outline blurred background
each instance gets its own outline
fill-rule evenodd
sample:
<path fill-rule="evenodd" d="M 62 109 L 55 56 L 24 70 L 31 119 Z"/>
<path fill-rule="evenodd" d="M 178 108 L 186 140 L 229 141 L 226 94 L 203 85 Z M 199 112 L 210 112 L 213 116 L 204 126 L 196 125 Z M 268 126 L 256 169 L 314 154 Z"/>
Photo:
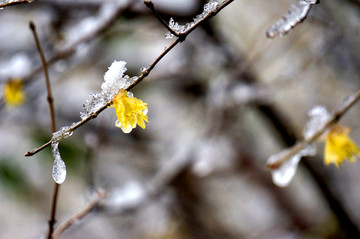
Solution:
<path fill-rule="evenodd" d="M 291 184 L 285 188 L 275 186 L 265 165 L 268 157 L 292 145 L 302 137 L 303 128 L 308 119 L 308 110 L 317 105 L 323 105 L 332 111 L 348 96 L 360 88 L 358 72 L 360 65 L 360 0 L 323 1 L 312 8 L 306 20 L 283 37 L 272 39 L 265 38 L 265 30 L 285 14 L 294 1 L 274 0 L 236 0 L 217 15 L 200 26 L 162 60 L 144 81 L 133 89 L 134 96 L 148 103 L 150 122 L 143 131 L 139 126 L 127 135 L 114 126 L 116 116 L 113 108 L 107 109 L 96 118 L 75 131 L 73 136 L 60 142 L 60 152 L 67 166 L 67 178 L 61 187 L 58 200 L 57 223 L 62 222 L 85 207 L 97 189 L 107 189 L 108 195 L 91 213 L 64 232 L 59 238 L 175 239 L 266 238 L 360 238 L 360 180 L 359 176 L 360 163 L 346 163 L 340 168 L 322 165 L 324 142 L 315 143 L 319 153 L 314 157 L 303 159 Z M 0 85 L 2 93 L 5 82 L 15 77 L 23 79 L 26 99 L 23 105 L 15 108 L 6 107 L 1 93 L 0 120 L 0 238 L 46 238 L 54 182 L 51 176 L 53 159 L 49 148 L 29 158 L 23 157 L 26 152 L 47 142 L 51 136 L 50 120 L 46 98 L 46 88 L 40 60 L 29 25 L 30 20 L 34 22 L 47 60 L 54 99 L 57 129 L 79 121 L 83 103 L 93 91 L 100 91 L 104 73 L 114 60 L 126 60 L 128 76 L 137 76 L 175 40 L 164 38 L 167 31 L 142 1 L 58 0 L 37 0 L 32 3 L 9 6 L 0 10 Z M 180 24 L 188 23 L 203 10 L 204 0 L 153 0 L 155 7 L 167 22 L 171 17 Z M 359 106 L 355 105 L 340 122 L 352 128 L 351 139 L 360 144 Z"/>

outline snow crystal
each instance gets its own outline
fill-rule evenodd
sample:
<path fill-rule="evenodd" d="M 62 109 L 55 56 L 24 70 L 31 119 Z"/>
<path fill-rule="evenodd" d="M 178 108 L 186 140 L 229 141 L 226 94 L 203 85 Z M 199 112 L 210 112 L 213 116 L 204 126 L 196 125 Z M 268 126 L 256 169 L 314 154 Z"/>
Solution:
<path fill-rule="evenodd" d="M 111 101 L 114 95 L 115 95 L 122 89 L 126 89 L 139 78 L 136 76 L 131 78 L 127 75 L 124 75 L 127 69 L 125 68 L 126 62 L 124 61 L 114 61 L 108 69 L 108 71 L 104 75 L 104 81 L 101 86 L 101 92 L 95 92 L 90 95 L 91 99 L 84 102 L 83 105 L 84 112 L 80 112 L 80 116 L 83 121 L 92 114 L 94 113 Z"/>
<path fill-rule="evenodd" d="M 63 183 L 65 181 L 66 175 L 66 167 L 65 163 L 62 159 L 60 155 L 60 153 L 58 147 L 59 142 L 52 142 L 51 146 L 53 155 L 54 161 L 52 172 L 52 176 L 55 182 L 59 184 Z"/>
<path fill-rule="evenodd" d="M 127 70 L 125 66 L 127 62 L 123 61 L 114 61 L 108 69 L 104 76 L 104 82 L 101 87 L 103 93 L 111 95 L 111 97 L 118 93 L 119 90 L 127 88 L 129 85 L 128 80 L 128 76 L 123 76 L 124 72 Z"/>
<path fill-rule="evenodd" d="M 316 133 L 317 132 L 324 127 L 331 117 L 331 116 L 325 106 L 315 106 L 315 107 L 311 109 L 308 113 L 309 118 L 310 118 L 308 122 L 304 128 L 303 133 L 305 139 L 308 140 L 313 137 Z"/>
<path fill-rule="evenodd" d="M 179 34 L 185 33 L 186 32 L 199 22 L 209 15 L 210 13 L 216 9 L 219 4 L 218 3 L 216 0 L 211 0 L 206 4 L 205 4 L 203 8 L 203 12 L 195 17 L 192 22 L 188 23 L 184 24 L 186 25 L 181 25 L 176 22 L 171 18 L 170 19 L 169 23 L 169 27 L 175 32 Z M 171 33 L 168 33 L 164 36 L 167 38 L 172 38 Z"/>
<path fill-rule="evenodd" d="M 285 187 L 289 185 L 295 174 L 301 157 L 306 156 L 314 156 L 316 153 L 316 149 L 314 145 L 309 145 L 302 150 L 288 160 L 286 161 L 277 169 L 272 170 L 272 177 L 274 184 L 280 187 Z M 279 160 L 287 154 L 289 153 L 289 150 L 285 150 L 279 153 L 280 154 L 273 155 L 268 159 L 268 163 L 275 162 Z"/>

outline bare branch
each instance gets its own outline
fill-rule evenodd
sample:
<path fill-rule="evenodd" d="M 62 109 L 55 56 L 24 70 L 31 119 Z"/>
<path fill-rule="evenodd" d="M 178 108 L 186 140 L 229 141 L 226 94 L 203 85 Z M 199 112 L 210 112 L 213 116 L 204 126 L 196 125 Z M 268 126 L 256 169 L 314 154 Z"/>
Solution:
<path fill-rule="evenodd" d="M 59 237 L 64 231 L 74 224 L 79 221 L 91 212 L 94 207 L 96 207 L 99 202 L 106 197 L 107 193 L 105 190 L 101 190 L 96 193 L 96 194 L 95 198 L 90 201 L 82 210 L 69 218 L 64 222 L 57 227 L 52 236 L 51 239 L 55 239 Z"/>

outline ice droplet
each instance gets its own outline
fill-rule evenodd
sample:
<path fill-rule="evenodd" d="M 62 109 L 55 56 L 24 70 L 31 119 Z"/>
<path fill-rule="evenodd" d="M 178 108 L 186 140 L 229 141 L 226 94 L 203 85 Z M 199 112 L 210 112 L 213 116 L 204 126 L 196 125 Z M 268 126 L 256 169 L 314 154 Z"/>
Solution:
<path fill-rule="evenodd" d="M 131 98 L 133 97 L 133 93 L 129 91 L 128 90 L 127 95 L 130 99 Z"/>
<path fill-rule="evenodd" d="M 61 184 L 65 181 L 66 175 L 66 167 L 65 163 L 62 159 L 60 155 L 60 153 L 58 147 L 59 142 L 56 142 L 56 141 L 51 144 L 52 152 L 54 158 L 54 162 L 52 172 L 52 176 L 55 182 L 59 184 Z"/>
<path fill-rule="evenodd" d="M 166 40 L 167 39 L 170 39 L 174 37 L 174 34 L 170 33 L 172 32 L 167 32 L 165 35 Z"/>
<path fill-rule="evenodd" d="M 313 135 L 325 126 L 325 125 L 331 117 L 331 116 L 325 106 L 315 106 L 308 112 L 309 120 L 305 126 L 303 132 L 304 138 L 307 140 L 313 137 Z"/>
<path fill-rule="evenodd" d="M 306 156 L 314 156 L 316 153 L 316 149 L 314 145 L 309 145 L 303 149 L 291 158 L 283 163 L 278 169 L 276 169 L 272 170 L 272 177 L 274 184 L 280 187 L 285 187 L 289 185 L 295 174 L 301 157 Z M 278 160 L 283 157 L 288 153 L 290 153 L 288 149 L 278 153 L 280 154 L 272 155 L 268 160 L 268 162 L 273 162 Z"/>
<path fill-rule="evenodd" d="M 74 132 L 70 130 L 70 127 L 66 126 L 65 127 L 61 127 L 60 130 L 53 133 L 52 140 L 54 142 L 58 142 L 66 138 L 70 137 L 73 133 Z"/>

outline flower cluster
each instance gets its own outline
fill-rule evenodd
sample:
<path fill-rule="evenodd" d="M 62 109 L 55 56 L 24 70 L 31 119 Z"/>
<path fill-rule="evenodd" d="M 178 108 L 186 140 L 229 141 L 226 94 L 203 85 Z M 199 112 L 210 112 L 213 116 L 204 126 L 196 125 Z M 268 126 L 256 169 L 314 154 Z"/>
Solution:
<path fill-rule="evenodd" d="M 115 122 L 115 126 L 121 128 L 124 133 L 130 133 L 138 124 L 141 128 L 145 129 L 145 123 L 144 121 L 148 122 L 147 111 L 148 113 L 147 103 L 145 103 L 141 100 L 133 97 L 132 93 L 126 91 L 126 90 L 122 89 L 113 97 L 112 102 L 113 104 L 109 107 L 114 107 L 115 109 L 118 120 Z"/>

